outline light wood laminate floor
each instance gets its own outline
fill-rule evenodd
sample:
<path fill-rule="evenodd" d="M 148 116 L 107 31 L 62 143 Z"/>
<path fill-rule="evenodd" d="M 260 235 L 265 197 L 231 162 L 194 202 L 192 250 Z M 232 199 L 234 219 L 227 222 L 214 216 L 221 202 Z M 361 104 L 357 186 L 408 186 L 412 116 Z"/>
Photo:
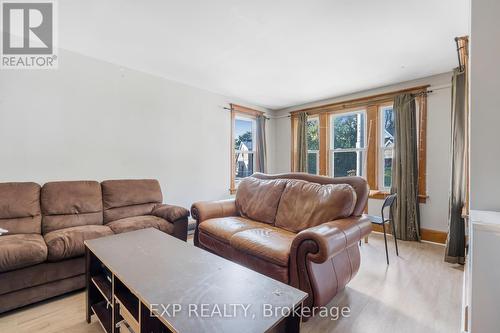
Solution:
<path fill-rule="evenodd" d="M 459 332 L 460 326 L 460 308 L 463 272 L 462 267 L 450 265 L 443 262 L 444 246 L 426 243 L 400 242 L 400 258 L 395 256 L 393 243 L 390 244 L 390 266 L 386 266 L 383 239 L 380 234 L 372 234 L 368 244 L 363 243 L 361 247 L 361 267 L 359 273 L 339 295 L 331 302 L 330 306 L 349 306 L 351 310 L 350 317 L 337 320 L 316 317 L 302 324 L 302 332 L 357 332 L 361 333 L 390 332 L 434 332 L 438 333 Z M 74 333 L 103 333 L 102 328 L 94 320 L 90 325 L 85 322 L 85 292 L 76 292 L 2 315 L 0 315 L 0 333 L 53 333 L 57 332 Z"/>

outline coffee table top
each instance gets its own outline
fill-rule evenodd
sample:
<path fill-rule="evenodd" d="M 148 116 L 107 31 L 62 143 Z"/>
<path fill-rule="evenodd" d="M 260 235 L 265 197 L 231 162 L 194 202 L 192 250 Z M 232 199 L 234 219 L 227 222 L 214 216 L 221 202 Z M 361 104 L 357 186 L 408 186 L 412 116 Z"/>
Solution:
<path fill-rule="evenodd" d="M 171 329 L 180 332 L 263 332 L 269 330 L 283 319 L 282 309 L 293 309 L 303 301 L 308 295 L 304 292 L 177 239 L 155 229 L 150 228 L 87 241 L 85 243 L 92 253 L 104 264 L 147 306 L 153 308 L 153 312 L 166 325 Z M 173 315 L 174 306 L 178 311 Z"/>

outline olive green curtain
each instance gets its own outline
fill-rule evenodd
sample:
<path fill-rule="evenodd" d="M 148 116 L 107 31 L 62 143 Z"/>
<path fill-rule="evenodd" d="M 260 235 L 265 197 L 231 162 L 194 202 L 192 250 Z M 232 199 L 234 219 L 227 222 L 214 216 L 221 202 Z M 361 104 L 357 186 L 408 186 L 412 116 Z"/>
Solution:
<path fill-rule="evenodd" d="M 398 239 L 420 241 L 420 218 L 418 196 L 418 152 L 417 115 L 415 99 L 412 94 L 403 94 L 395 97 L 393 109 L 395 118 L 395 132 L 394 153 L 392 165 L 392 184 L 391 193 L 397 193 L 397 201 L 393 208 L 393 213 L 396 229 L 395 233 Z"/>
<path fill-rule="evenodd" d="M 265 129 L 266 119 L 264 115 L 259 115 L 256 120 L 256 138 L 257 156 L 256 160 L 257 164 L 257 170 L 255 170 L 259 172 L 266 173 L 267 171 L 267 164 L 266 141 L 266 133 Z"/>
<path fill-rule="evenodd" d="M 307 144 L 307 112 L 302 112 L 298 114 L 297 133 L 297 154 L 296 171 L 301 172 L 307 172 L 307 149 L 308 151 Z"/>
<path fill-rule="evenodd" d="M 457 67 L 454 71 L 452 81 L 452 107 L 451 150 L 451 169 L 450 182 L 449 213 L 448 217 L 449 231 L 446 245 L 445 258 L 445 262 L 464 264 L 465 260 L 465 222 L 462 216 L 462 209 L 465 203 L 466 197 L 466 172 L 468 120 L 467 81 L 465 72 L 461 71 Z"/>

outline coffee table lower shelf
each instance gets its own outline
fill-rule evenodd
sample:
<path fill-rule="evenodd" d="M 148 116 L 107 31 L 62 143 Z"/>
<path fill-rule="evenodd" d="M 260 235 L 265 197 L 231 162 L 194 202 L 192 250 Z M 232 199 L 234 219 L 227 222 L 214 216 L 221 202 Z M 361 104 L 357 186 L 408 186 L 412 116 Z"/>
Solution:
<path fill-rule="evenodd" d="M 107 333 L 111 333 L 112 331 L 112 313 L 111 308 L 108 307 L 108 303 L 106 301 L 102 301 L 100 302 L 95 304 L 91 306 L 91 308 L 93 312 L 96 316 L 99 322 L 103 328 Z"/>

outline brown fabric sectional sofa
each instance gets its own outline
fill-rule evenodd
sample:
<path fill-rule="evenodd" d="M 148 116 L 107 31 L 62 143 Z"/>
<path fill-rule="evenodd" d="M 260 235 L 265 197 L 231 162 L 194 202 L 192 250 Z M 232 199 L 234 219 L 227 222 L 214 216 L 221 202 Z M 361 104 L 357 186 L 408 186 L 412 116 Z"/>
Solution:
<path fill-rule="evenodd" d="M 7 234 L 0 236 L 0 313 L 74 290 L 85 287 L 84 240 L 91 239 L 144 228 L 154 227 L 183 240 L 187 240 L 187 219 L 190 212 L 181 207 L 162 204 L 163 199 L 160 186 L 157 180 L 110 180 L 100 183 L 96 181 L 67 181 L 46 183 L 42 187 L 35 183 L 0 183 L 0 228 L 8 230 Z"/>
<path fill-rule="evenodd" d="M 239 185 L 235 199 L 210 202 L 199 202 L 192 205 L 191 214 L 197 221 L 194 241 L 195 245 L 248 267 L 254 270 L 307 292 L 309 296 L 303 304 L 308 308 L 326 305 L 357 273 L 360 263 L 360 256 L 358 242 L 371 231 L 371 224 L 363 212 L 367 202 L 369 189 L 366 181 L 360 177 L 331 178 L 298 173 L 276 175 L 255 174 L 251 177 L 245 178 Z"/>

